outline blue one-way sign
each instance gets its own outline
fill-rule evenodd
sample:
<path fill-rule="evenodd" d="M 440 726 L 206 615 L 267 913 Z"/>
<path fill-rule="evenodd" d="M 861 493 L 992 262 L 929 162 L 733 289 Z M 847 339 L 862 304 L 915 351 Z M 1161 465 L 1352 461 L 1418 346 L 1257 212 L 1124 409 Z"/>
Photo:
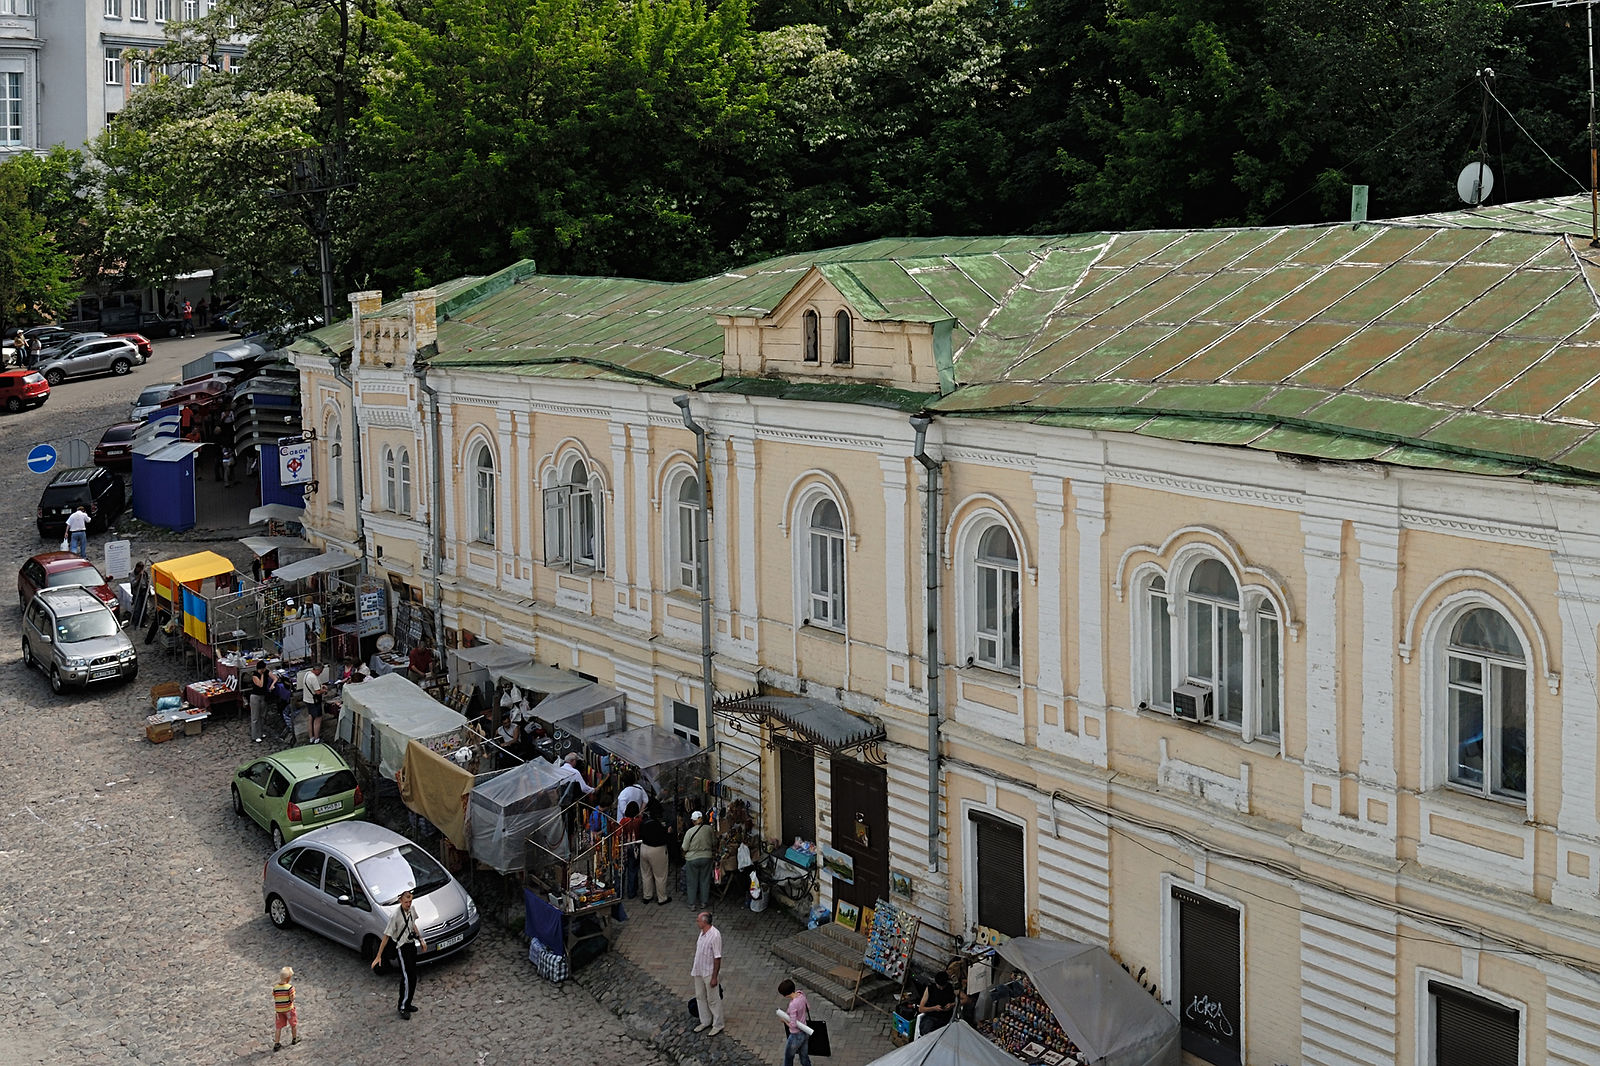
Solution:
<path fill-rule="evenodd" d="M 47 444 L 38 444 L 32 448 L 27 457 L 27 464 L 30 471 L 36 473 L 44 473 L 52 469 L 57 460 L 57 453 L 55 448 Z"/>

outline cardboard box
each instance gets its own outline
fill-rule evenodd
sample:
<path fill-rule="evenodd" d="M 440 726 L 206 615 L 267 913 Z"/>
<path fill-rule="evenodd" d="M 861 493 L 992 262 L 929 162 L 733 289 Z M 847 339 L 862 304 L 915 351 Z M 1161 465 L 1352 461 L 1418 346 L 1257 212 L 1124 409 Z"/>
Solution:
<path fill-rule="evenodd" d="M 156 708 L 156 704 L 161 698 L 169 696 L 182 696 L 184 691 L 183 686 L 176 682 L 168 682 L 152 686 L 149 691 L 152 711 Z"/>
<path fill-rule="evenodd" d="M 162 743 L 173 739 L 174 733 L 174 728 L 172 723 L 147 724 L 146 731 L 147 739 L 154 743 Z"/>
<path fill-rule="evenodd" d="M 184 735 L 189 736 L 197 736 L 201 734 L 203 721 L 195 719 L 189 719 L 183 722 L 183 727 Z"/>

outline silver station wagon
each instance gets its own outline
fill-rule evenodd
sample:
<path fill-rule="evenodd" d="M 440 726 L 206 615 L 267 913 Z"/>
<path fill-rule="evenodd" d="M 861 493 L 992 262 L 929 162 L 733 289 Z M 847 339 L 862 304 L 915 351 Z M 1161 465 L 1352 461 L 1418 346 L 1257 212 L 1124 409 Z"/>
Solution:
<path fill-rule="evenodd" d="M 431 854 L 405 837 L 372 823 L 349 821 L 313 830 L 274 852 L 265 863 L 263 875 L 264 906 L 272 923 L 281 930 L 295 923 L 360 952 L 370 962 L 402 892 L 412 890 L 414 915 L 427 950 L 419 954 L 419 962 L 442 958 L 470 946 L 481 930 L 480 914 L 469 894 Z"/>

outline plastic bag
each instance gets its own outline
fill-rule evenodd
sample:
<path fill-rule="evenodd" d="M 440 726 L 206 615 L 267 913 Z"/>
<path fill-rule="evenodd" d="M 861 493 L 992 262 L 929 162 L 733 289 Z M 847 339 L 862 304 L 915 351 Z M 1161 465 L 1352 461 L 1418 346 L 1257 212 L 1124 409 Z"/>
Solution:
<path fill-rule="evenodd" d="M 59 547 L 59 551 L 66 552 L 70 550 L 69 539 L 64 535 Z"/>

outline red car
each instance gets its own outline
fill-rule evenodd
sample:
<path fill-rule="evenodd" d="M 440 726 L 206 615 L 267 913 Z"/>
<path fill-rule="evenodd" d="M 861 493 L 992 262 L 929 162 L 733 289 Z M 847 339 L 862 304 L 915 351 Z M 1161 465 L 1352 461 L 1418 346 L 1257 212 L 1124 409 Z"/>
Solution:
<path fill-rule="evenodd" d="M 39 406 L 45 403 L 50 394 L 50 385 L 38 371 L 24 369 L 0 370 L 0 403 L 7 411 L 15 413 L 26 407 Z"/>
<path fill-rule="evenodd" d="M 94 465 L 109 469 L 132 470 L 132 450 L 135 434 L 145 425 L 140 422 L 121 422 L 108 427 L 94 450 L 93 457 Z"/>
<path fill-rule="evenodd" d="M 81 586 L 108 605 L 120 618 L 121 610 L 117 597 L 105 578 L 93 564 L 72 553 L 55 551 L 39 554 L 26 561 L 19 571 L 17 585 L 19 604 L 25 608 L 42 588 Z"/>
<path fill-rule="evenodd" d="M 151 341 L 141 334 L 134 332 L 126 332 L 122 333 L 112 334 L 112 336 L 128 340 L 137 347 L 141 364 L 148 362 L 153 352 L 153 347 Z"/>

